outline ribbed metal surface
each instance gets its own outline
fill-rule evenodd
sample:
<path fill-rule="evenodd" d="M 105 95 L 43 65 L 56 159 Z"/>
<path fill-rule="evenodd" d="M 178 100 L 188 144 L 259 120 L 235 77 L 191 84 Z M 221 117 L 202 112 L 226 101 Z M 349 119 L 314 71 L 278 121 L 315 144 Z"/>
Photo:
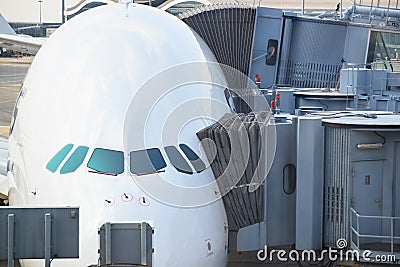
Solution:
<path fill-rule="evenodd" d="M 290 39 L 290 46 L 284 46 L 289 51 L 285 51 L 280 63 L 278 78 L 278 84 L 287 85 L 304 88 L 335 87 L 339 78 L 339 71 L 341 67 L 346 35 L 346 26 L 347 25 L 309 20 L 294 19 L 287 23 L 290 27 L 284 28 L 292 32 L 285 32 L 284 35 L 291 34 Z"/>
<path fill-rule="evenodd" d="M 247 75 L 249 70 L 256 10 L 244 4 L 229 3 L 225 4 L 217 4 L 204 6 L 190 10 L 179 15 L 179 17 L 201 36 L 208 45 L 215 55 L 218 62 L 227 65 L 236 69 Z"/>
<path fill-rule="evenodd" d="M 261 183 L 257 190 L 250 192 L 250 190 L 259 180 L 262 184 L 265 177 L 258 177 L 255 181 L 253 177 L 261 174 L 255 170 L 262 167 L 263 163 L 261 155 L 261 149 L 265 149 L 262 145 L 262 132 L 270 116 L 269 112 L 262 112 L 256 114 L 252 113 L 248 115 L 238 114 L 226 114 L 216 123 L 196 133 L 200 140 L 211 139 L 215 143 L 216 149 L 214 154 L 214 146 L 203 146 L 212 169 L 213 173 L 217 180 L 219 188 L 221 192 L 227 192 L 223 199 L 228 216 L 230 230 L 237 230 L 244 227 L 258 223 L 264 220 L 264 187 Z M 248 146 L 241 143 L 246 138 L 248 138 L 249 144 Z M 249 151 L 248 158 L 243 155 L 243 151 Z M 233 162 L 235 168 L 228 168 L 228 165 Z M 219 179 L 225 176 L 229 179 Z M 237 184 L 232 182 L 237 180 Z M 261 117 L 263 121 L 259 121 Z"/>
<path fill-rule="evenodd" d="M 327 246 L 335 247 L 337 240 L 344 238 L 349 241 L 349 224 L 350 192 L 351 171 L 350 166 L 350 137 L 351 129 L 341 128 L 326 127 L 325 132 L 325 177 L 324 200 L 324 245 Z"/>
<path fill-rule="evenodd" d="M 334 65 L 319 63 L 312 63 L 298 62 L 289 60 L 287 61 L 282 61 L 280 66 L 279 79 L 279 84 L 284 85 L 289 85 L 294 87 L 307 88 L 334 88 L 337 84 L 339 76 L 341 65 Z"/>

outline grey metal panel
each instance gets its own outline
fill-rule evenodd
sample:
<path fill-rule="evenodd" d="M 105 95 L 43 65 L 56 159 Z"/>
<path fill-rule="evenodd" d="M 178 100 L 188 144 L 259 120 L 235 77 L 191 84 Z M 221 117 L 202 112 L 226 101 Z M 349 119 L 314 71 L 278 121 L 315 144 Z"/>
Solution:
<path fill-rule="evenodd" d="M 291 18 L 286 17 L 285 19 L 284 17 L 284 25 L 282 35 L 282 40 L 280 57 L 278 71 L 277 81 L 276 81 L 278 85 L 284 85 L 289 84 L 289 70 L 288 66 L 287 66 L 290 59 L 290 50 L 293 28 L 293 19 Z"/>
<path fill-rule="evenodd" d="M 100 263 L 102 266 L 106 264 L 116 264 L 129 265 L 152 266 L 152 227 L 146 223 L 106 223 L 101 226 L 99 233 L 100 237 Z"/>
<path fill-rule="evenodd" d="M 277 91 L 278 92 L 279 92 L 281 97 L 280 104 L 280 109 L 282 113 L 285 113 L 294 114 L 295 110 L 295 97 L 293 93 L 295 92 L 295 89 L 291 88 L 292 89 L 282 89 L 278 88 Z"/>
<path fill-rule="evenodd" d="M 281 49 L 280 58 L 282 61 L 286 61 L 289 60 L 290 52 L 290 48 L 292 35 L 293 27 L 293 22 L 292 18 L 285 17 L 284 20 L 284 25 L 282 35 L 282 44 Z"/>
<path fill-rule="evenodd" d="M 45 257 L 45 214 L 50 213 L 52 217 L 51 250 L 51 258 L 75 258 L 79 257 L 79 208 L 25 208 L 5 207 L 0 209 L 0 237 L 7 239 L 7 222 L 8 214 L 14 214 L 15 222 L 15 234 L 14 238 L 15 246 L 15 250 L 14 259 L 40 259 Z M 0 259 L 7 259 L 7 242 L 0 242 Z"/>
<path fill-rule="evenodd" d="M 275 66 L 270 66 L 266 65 L 266 59 L 268 40 L 272 39 L 278 41 L 278 51 L 276 51 L 277 55 L 280 53 L 279 48 L 281 40 L 281 36 L 283 19 L 283 11 L 279 9 L 275 9 L 262 7 L 257 7 L 257 11 L 255 24 L 254 39 L 252 50 L 252 59 L 250 67 L 249 77 L 253 79 L 255 74 L 259 74 L 261 78 L 261 88 L 267 88 L 275 84 L 276 73 L 279 62 L 279 58 L 278 56 Z"/>
<path fill-rule="evenodd" d="M 395 191 L 393 200 L 395 212 L 395 217 L 400 217 L 400 141 L 398 141 L 394 143 L 394 173 L 396 178 L 395 183 Z M 396 221 L 395 223 L 395 227 L 394 232 L 396 236 L 400 236 L 400 221 Z M 397 242 L 400 243 L 400 241 Z"/>
<path fill-rule="evenodd" d="M 264 249 L 265 244 L 267 244 L 266 238 L 268 235 L 266 231 L 266 225 L 265 222 L 263 222 L 255 224 L 239 229 L 237 236 L 237 251 L 243 252 L 244 251 L 255 251 L 260 249 Z"/>
<path fill-rule="evenodd" d="M 291 44 L 290 56 L 291 60 L 296 62 L 319 63 L 334 65 L 340 64 L 340 60 L 343 58 L 344 46 L 347 30 L 346 32 L 347 25 L 330 23 L 321 21 L 303 20 L 294 20 Z"/>
<path fill-rule="evenodd" d="M 291 164 L 296 166 L 297 144 L 296 140 L 297 130 L 297 120 L 292 121 L 288 121 L 285 123 L 276 123 L 277 147 L 274 158 L 273 164 L 265 182 L 266 184 L 265 194 L 266 203 L 265 222 L 267 226 L 267 235 L 266 237 L 268 246 L 287 246 L 295 243 L 296 219 L 295 221 L 296 207 L 296 191 L 291 194 L 284 193 L 283 182 L 283 171 L 286 165 Z"/>
<path fill-rule="evenodd" d="M 293 25 L 290 48 L 290 55 L 288 59 L 280 61 L 280 71 L 278 77 L 278 84 L 282 84 L 305 88 L 326 87 L 335 87 L 339 77 L 339 71 L 342 65 L 341 61 L 343 56 L 346 33 L 346 24 L 337 23 L 330 21 L 305 20 L 293 18 Z"/>
<path fill-rule="evenodd" d="M 303 250 L 313 249 L 317 250 L 322 249 L 323 200 L 323 170 L 324 166 L 323 161 L 324 156 L 323 151 L 323 130 L 321 118 L 317 117 L 299 117 L 298 123 L 297 140 L 297 159 L 296 210 L 296 249 Z"/>
<path fill-rule="evenodd" d="M 366 68 L 348 68 L 340 70 L 340 92 L 346 94 L 366 94 L 371 93 L 370 82 L 370 70 Z"/>
<path fill-rule="evenodd" d="M 344 52 L 343 57 L 346 62 L 351 63 L 366 63 L 366 58 L 369 41 L 369 33 L 370 29 L 363 27 L 351 26 L 347 26 L 347 32 L 345 42 Z"/>
<path fill-rule="evenodd" d="M 300 109 L 302 107 L 317 107 L 325 111 L 331 111 L 346 110 L 347 106 L 352 106 L 353 102 L 353 97 L 345 98 L 322 97 L 316 96 L 315 97 L 304 95 L 296 95 L 296 101 L 295 105 L 296 109 Z"/>

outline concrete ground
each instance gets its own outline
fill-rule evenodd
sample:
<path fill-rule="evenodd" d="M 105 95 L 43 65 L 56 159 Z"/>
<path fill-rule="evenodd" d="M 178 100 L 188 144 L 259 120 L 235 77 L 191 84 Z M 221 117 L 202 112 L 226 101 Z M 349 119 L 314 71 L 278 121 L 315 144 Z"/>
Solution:
<path fill-rule="evenodd" d="M 22 58 L 0 58 L 0 136 L 8 136 L 9 127 L 15 102 L 22 84 L 22 82 L 29 67 L 33 57 L 26 57 Z"/>

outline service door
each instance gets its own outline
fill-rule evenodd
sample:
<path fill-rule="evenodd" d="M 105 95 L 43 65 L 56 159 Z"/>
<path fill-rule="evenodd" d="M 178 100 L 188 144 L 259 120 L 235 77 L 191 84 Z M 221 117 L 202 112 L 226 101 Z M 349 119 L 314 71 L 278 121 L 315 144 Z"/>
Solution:
<path fill-rule="evenodd" d="M 360 161 L 351 163 L 353 167 L 352 170 L 353 182 L 351 203 L 353 208 L 361 215 L 376 216 L 382 216 L 382 187 L 383 165 L 383 161 Z M 359 233 L 363 235 L 381 235 L 382 223 L 381 219 L 360 219 L 360 226 Z M 360 239 L 361 243 L 373 243 L 379 241 L 376 239 Z M 356 222 L 353 222 L 353 226 L 356 227 Z"/>

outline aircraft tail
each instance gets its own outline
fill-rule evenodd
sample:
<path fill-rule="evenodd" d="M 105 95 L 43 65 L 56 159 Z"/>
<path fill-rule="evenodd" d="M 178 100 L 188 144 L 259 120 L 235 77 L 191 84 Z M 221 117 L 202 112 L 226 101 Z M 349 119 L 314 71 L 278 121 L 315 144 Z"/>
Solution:
<path fill-rule="evenodd" d="M 15 31 L 14 31 L 4 17 L 0 13 L 0 34 L 16 35 Z"/>

